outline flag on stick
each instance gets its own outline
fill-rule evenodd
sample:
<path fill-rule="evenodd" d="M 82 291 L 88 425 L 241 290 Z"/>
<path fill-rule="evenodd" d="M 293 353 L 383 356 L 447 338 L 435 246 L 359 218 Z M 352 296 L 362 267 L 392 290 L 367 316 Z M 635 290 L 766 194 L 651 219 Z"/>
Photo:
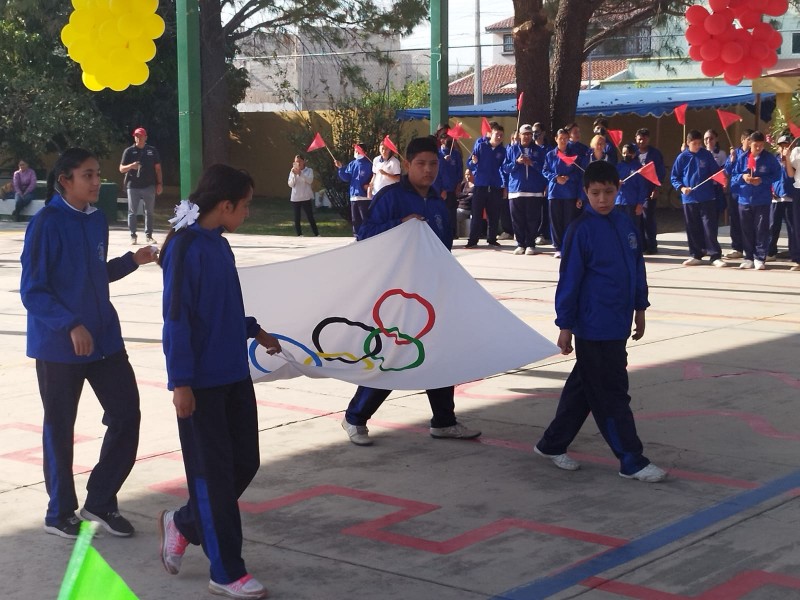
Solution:
<path fill-rule="evenodd" d="M 637 172 L 649 181 L 658 186 L 662 185 L 656 173 L 655 165 L 653 162 L 649 162 L 638 170 Z"/>
<path fill-rule="evenodd" d="M 751 175 L 755 173 L 756 165 L 756 157 L 755 157 L 752 152 L 748 153 L 747 165 L 747 169 L 751 171 Z"/>
<path fill-rule="evenodd" d="M 491 132 L 491 125 L 486 117 L 482 117 L 481 124 L 481 136 L 485 136 Z"/>
<path fill-rule="evenodd" d="M 674 114 L 678 123 L 684 126 L 686 125 L 686 111 L 688 107 L 688 103 L 684 103 L 674 108 Z"/>
<path fill-rule="evenodd" d="M 788 126 L 793 137 L 796 138 L 800 137 L 800 126 L 794 125 L 796 124 L 789 122 Z"/>
<path fill-rule="evenodd" d="M 323 139 L 320 133 L 316 133 L 311 143 L 308 147 L 306 151 L 311 152 L 324 147 L 329 153 L 334 161 L 336 160 L 332 153 Z"/>
<path fill-rule="evenodd" d="M 578 158 L 577 156 L 569 156 L 565 154 L 559 150 L 557 153 L 557 157 L 562 161 L 571 167 Z"/>
<path fill-rule="evenodd" d="M 613 143 L 615 147 L 619 148 L 619 147 L 624 135 L 622 130 L 613 130 L 609 129 L 607 132 L 608 136 Z"/>
<path fill-rule="evenodd" d="M 368 156 L 367 155 L 363 148 L 361 148 L 359 144 L 354 144 L 353 147 L 355 151 L 355 152 L 359 153 L 364 157 Z"/>
<path fill-rule="evenodd" d="M 135 595 L 121 578 L 91 545 L 91 541 L 98 524 L 94 522 L 85 521 L 81 523 L 79 536 L 76 542 L 64 576 L 57 600 L 92 600 L 100 598 L 107 600 L 138 600 Z"/>
<path fill-rule="evenodd" d="M 738 114 L 730 112 L 717 109 L 717 113 L 721 123 L 723 129 L 727 129 L 730 125 L 736 122 L 740 122 L 742 119 Z"/>
<path fill-rule="evenodd" d="M 724 186 L 726 186 L 728 182 L 727 177 L 724 170 L 721 169 L 709 178 Z"/>
<path fill-rule="evenodd" d="M 520 92 L 517 102 L 517 111 L 520 112 L 522 107 L 523 103 L 524 92 Z"/>
<path fill-rule="evenodd" d="M 455 139 L 470 138 L 471 136 L 464 130 L 461 121 L 457 125 L 447 130 L 447 135 L 452 138 Z"/>

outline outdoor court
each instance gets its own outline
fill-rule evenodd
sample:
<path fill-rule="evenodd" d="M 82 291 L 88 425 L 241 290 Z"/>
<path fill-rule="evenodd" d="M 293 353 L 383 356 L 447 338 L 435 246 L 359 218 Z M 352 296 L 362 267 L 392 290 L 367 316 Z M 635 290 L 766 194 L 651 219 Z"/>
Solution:
<path fill-rule="evenodd" d="M 671 473 L 666 481 L 653 485 L 619 478 L 613 457 L 591 421 L 587 423 L 571 449 L 582 470 L 563 472 L 530 451 L 550 420 L 573 357 L 556 356 L 518 370 L 456 388 L 458 419 L 484 432 L 477 441 L 432 440 L 426 431 L 430 412 L 424 393 L 394 392 L 369 426 L 374 447 L 352 446 L 339 424 L 355 386 L 340 381 L 300 379 L 256 385 L 263 466 L 242 500 L 246 564 L 277 598 L 289 600 L 453 600 L 506 599 L 783 600 L 800 598 L 800 273 L 788 271 L 789 262 L 770 263 L 764 272 L 681 266 L 687 252 L 684 234 L 664 234 L 659 255 L 647 258 L 651 304 L 644 340 L 628 344 L 632 405 L 648 458 Z M 138 530 L 132 539 L 99 536 L 94 545 L 142 600 L 190 600 L 207 598 L 208 564 L 199 547 L 188 549 L 180 575 L 168 576 L 159 562 L 156 518 L 161 510 L 179 505 L 186 496 L 180 449 L 161 347 L 161 271 L 151 264 L 111 286 L 142 399 L 140 457 L 120 496 L 120 508 Z M 33 361 L 25 357 L 25 313 L 18 294 L 23 224 L 0 223 L 0 465 L 0 559 L 2 600 L 54 600 L 73 543 L 42 532 L 46 496 L 41 469 L 41 408 Z M 512 256 L 512 241 L 501 250 L 464 250 L 457 240 L 453 255 L 496 298 L 536 330 L 555 341 L 553 299 L 559 262 L 550 255 Z M 306 238 L 230 235 L 240 267 L 285 260 L 344 246 L 350 238 Z M 86 386 L 76 427 L 75 468 L 78 498 L 84 498 L 87 473 L 97 458 L 103 430 L 98 402 Z M 112 230 L 109 257 L 129 250 L 127 230 Z M 276 293 L 288 293 L 293 283 L 275 281 Z M 453 306 L 469 325 L 470 306 Z M 481 352 L 478 341 L 463 352 Z"/>

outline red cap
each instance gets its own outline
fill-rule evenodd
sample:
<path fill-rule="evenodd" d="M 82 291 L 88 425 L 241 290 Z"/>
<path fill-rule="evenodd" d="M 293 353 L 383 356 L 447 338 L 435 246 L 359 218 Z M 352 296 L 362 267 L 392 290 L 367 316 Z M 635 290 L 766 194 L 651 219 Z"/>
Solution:
<path fill-rule="evenodd" d="M 133 131 L 133 136 L 147 136 L 147 133 L 145 129 L 141 127 L 138 128 Z"/>

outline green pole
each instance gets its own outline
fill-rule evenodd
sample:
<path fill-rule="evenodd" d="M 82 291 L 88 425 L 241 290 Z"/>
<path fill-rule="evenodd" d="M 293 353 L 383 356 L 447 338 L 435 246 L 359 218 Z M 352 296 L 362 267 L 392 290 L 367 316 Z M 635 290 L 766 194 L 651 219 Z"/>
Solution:
<path fill-rule="evenodd" d="M 438 123 L 448 123 L 449 109 L 448 83 L 449 79 L 448 66 L 448 0 L 431 0 L 430 7 L 431 38 L 430 109 L 430 131 L 434 134 Z"/>
<path fill-rule="evenodd" d="M 200 53 L 200 28 L 198 0 L 176 0 L 178 81 L 180 160 L 180 182 L 181 198 L 187 198 L 200 177 L 202 169 L 202 119 Z"/>

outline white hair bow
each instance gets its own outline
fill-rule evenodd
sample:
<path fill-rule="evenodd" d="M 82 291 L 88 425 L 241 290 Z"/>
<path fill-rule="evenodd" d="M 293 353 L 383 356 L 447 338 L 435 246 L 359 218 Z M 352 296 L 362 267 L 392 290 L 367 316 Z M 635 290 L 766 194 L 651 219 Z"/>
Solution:
<path fill-rule="evenodd" d="M 188 200 L 184 199 L 175 208 L 175 217 L 168 220 L 176 231 L 184 227 L 192 225 L 197 219 L 199 215 L 199 207 L 195 204 Z"/>

